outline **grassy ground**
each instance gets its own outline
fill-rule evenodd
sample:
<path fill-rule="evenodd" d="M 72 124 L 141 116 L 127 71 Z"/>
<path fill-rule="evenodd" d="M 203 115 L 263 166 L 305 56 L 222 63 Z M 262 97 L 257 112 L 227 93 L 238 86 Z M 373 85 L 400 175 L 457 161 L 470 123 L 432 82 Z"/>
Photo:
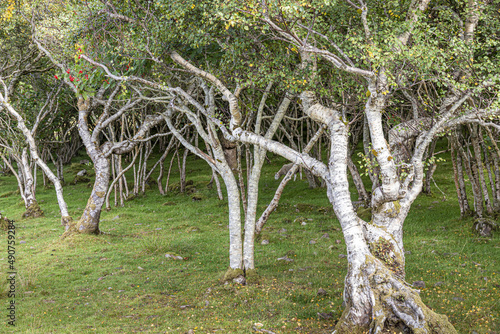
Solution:
<path fill-rule="evenodd" d="M 10 193 L 17 188 L 14 177 L 0 177 L 0 211 L 16 222 L 17 232 L 16 259 L 17 273 L 16 292 L 16 328 L 7 326 L 7 285 L 5 280 L 7 269 L 7 233 L 0 231 L 1 302 L 3 313 L 0 323 L 2 333 L 185 333 L 191 330 L 196 333 L 250 333 L 254 325 L 278 333 L 330 333 L 342 311 L 343 280 L 346 270 L 345 248 L 339 224 L 333 217 L 324 189 L 308 190 L 306 180 L 291 182 L 285 191 L 282 204 L 272 216 L 256 245 L 256 265 L 261 276 L 259 284 L 244 286 L 220 283 L 220 279 L 228 267 L 227 201 L 217 201 L 215 189 L 207 189 L 209 175 L 205 162 L 191 158 L 188 167 L 188 177 L 205 199 L 195 203 L 189 195 L 171 193 L 163 197 L 154 189 L 143 196 L 127 202 L 124 208 L 114 208 L 109 212 L 103 212 L 101 228 L 106 234 L 98 236 L 75 236 L 61 240 L 62 228 L 53 189 L 42 189 L 40 175 L 37 196 L 46 217 L 21 221 L 24 208 L 19 195 Z M 470 221 L 460 221 L 449 160 L 437 169 L 435 180 L 449 198 L 443 202 L 441 193 L 434 188 L 435 196 L 419 196 L 405 224 L 405 249 L 410 252 L 407 256 L 407 282 L 423 280 L 426 285 L 421 294 L 424 301 L 436 311 L 447 315 L 460 333 L 498 333 L 500 326 L 500 298 L 499 237 L 479 238 L 472 233 Z M 79 217 L 91 191 L 85 184 L 65 186 L 65 196 L 74 219 Z M 272 176 L 281 166 L 277 160 L 264 166 L 259 211 L 265 208 L 278 184 Z M 164 257 L 168 253 L 182 256 L 185 260 L 174 260 Z M 286 255 L 294 262 L 276 261 Z M 325 289 L 328 295 L 317 295 L 320 288 Z M 325 320 L 318 313 L 330 314 Z M 74 175 L 67 174 L 67 180 L 71 182 Z M 270 244 L 260 244 L 266 238 Z"/>

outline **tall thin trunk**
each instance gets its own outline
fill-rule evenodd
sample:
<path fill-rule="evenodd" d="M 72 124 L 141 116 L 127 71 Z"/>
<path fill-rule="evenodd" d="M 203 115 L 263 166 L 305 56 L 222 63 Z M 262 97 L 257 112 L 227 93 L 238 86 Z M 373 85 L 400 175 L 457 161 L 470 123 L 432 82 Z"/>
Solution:
<path fill-rule="evenodd" d="M 34 181 L 31 168 L 28 159 L 27 148 L 24 148 L 22 154 L 22 165 L 21 165 L 24 177 L 24 194 L 26 211 L 23 215 L 23 218 L 35 218 L 43 216 L 43 212 L 40 208 L 35 195 Z"/>
<path fill-rule="evenodd" d="M 483 152 L 484 158 L 484 164 L 486 168 L 488 175 L 489 185 L 492 195 L 492 206 L 493 208 L 497 208 L 499 206 L 500 202 L 499 203 L 497 196 L 496 198 L 495 183 L 495 179 L 494 174 L 492 170 L 493 161 L 491 161 L 491 155 L 484 142 L 484 140 L 481 140 L 481 147 Z M 482 139 L 482 134 L 480 130 L 480 136 Z"/>
<path fill-rule="evenodd" d="M 484 201 L 486 207 L 487 213 L 491 215 L 493 212 L 487 186 L 485 181 L 484 168 L 478 134 L 477 127 L 476 125 L 470 125 L 471 135 L 471 140 L 473 148 L 475 161 L 476 163 L 472 165 L 473 169 L 478 176 L 478 177 L 483 195 Z"/>
<path fill-rule="evenodd" d="M 463 169 L 460 156 L 456 149 L 456 143 L 453 135 L 449 137 L 451 144 L 451 154 L 452 164 L 454 172 L 454 180 L 460 209 L 461 217 L 463 218 L 470 214 L 470 208 L 468 204 L 467 193 L 466 194 L 465 181 L 463 175 Z"/>
<path fill-rule="evenodd" d="M 187 158 L 189 151 L 188 149 L 184 149 L 184 151 L 182 159 L 182 164 L 180 167 L 180 192 L 183 193 L 185 192 L 186 182 L 186 166 Z"/>
<path fill-rule="evenodd" d="M 240 145 L 239 144 L 236 146 L 237 156 L 237 161 L 238 181 L 239 185 L 241 194 L 241 199 L 243 206 L 243 213 L 246 217 L 247 213 L 247 200 L 245 191 L 245 187 L 243 173 L 241 159 L 242 157 Z"/>
<path fill-rule="evenodd" d="M 492 154 L 492 158 L 494 167 L 495 175 L 495 189 L 496 197 L 500 203 L 500 151 L 496 141 L 498 137 L 497 135 L 495 138 L 489 128 L 486 127 L 485 130 L 488 135 L 489 138 L 493 147 L 492 148 L 493 153 Z M 498 210 L 500 210 L 500 205 L 499 203 L 499 207 Z"/>
<path fill-rule="evenodd" d="M 3 154 L 0 154 L 0 156 L 4 162 L 6 166 L 13 174 L 16 178 L 18 184 L 18 188 L 21 196 L 24 202 L 26 203 L 26 199 L 24 193 L 24 187 L 22 179 L 20 175 L 16 172 L 11 163 Z"/>
<path fill-rule="evenodd" d="M 476 179 L 471 166 L 470 160 L 467 153 L 459 143 L 457 146 L 459 154 L 460 154 L 460 158 L 463 164 L 470 183 L 471 183 L 474 201 L 474 210 L 476 214 L 481 218 L 483 214 L 483 202 L 478 179 Z"/>

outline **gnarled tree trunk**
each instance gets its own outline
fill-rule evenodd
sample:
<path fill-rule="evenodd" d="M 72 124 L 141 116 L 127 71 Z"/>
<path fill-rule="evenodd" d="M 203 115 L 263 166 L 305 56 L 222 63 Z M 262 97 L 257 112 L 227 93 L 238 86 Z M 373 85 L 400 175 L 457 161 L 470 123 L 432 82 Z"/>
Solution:
<path fill-rule="evenodd" d="M 347 176 L 348 144 L 348 127 L 337 111 L 315 103 L 314 95 L 302 94 L 306 113 L 315 120 L 329 126 L 331 151 L 328 167 L 329 174 L 324 176 L 327 183 L 328 196 L 342 228 L 347 248 L 349 268 L 345 281 L 344 298 L 346 308 L 337 325 L 334 333 L 381 333 L 388 330 L 405 331 L 409 330 L 414 333 L 457 333 L 446 317 L 436 314 L 423 303 L 416 290 L 410 287 L 405 281 L 405 265 L 402 226 L 415 196 L 407 195 L 407 187 L 399 182 L 394 161 L 391 157 L 389 147 L 383 136 L 380 110 L 384 107 L 384 99 L 376 97 L 375 87 L 371 86 L 372 96 L 366 104 L 366 113 L 373 145 L 381 169 L 382 185 L 375 189 L 372 199 L 372 218 L 370 222 L 365 222 L 357 216 L 351 201 Z M 423 176 L 419 175 L 414 186 L 416 191 L 421 190 Z M 418 160 L 413 162 L 418 165 Z"/>
<path fill-rule="evenodd" d="M 103 205 L 105 201 L 105 196 L 108 189 L 110 174 L 110 163 L 107 157 L 104 156 L 101 150 L 98 146 L 98 142 L 93 140 L 87 123 L 87 118 L 90 112 L 90 101 L 80 98 L 78 102 L 79 114 L 78 127 L 79 133 L 88 155 L 93 162 L 96 176 L 92 191 L 83 213 L 76 225 L 76 229 L 79 233 L 92 234 L 96 234 L 100 233 L 99 226 L 100 217 Z"/>
<path fill-rule="evenodd" d="M 99 226 L 100 216 L 105 200 L 105 196 L 108 189 L 110 176 L 110 163 L 108 158 L 102 156 L 102 152 L 91 156 L 93 162 L 96 175 L 94 185 L 90 196 L 86 206 L 82 215 L 76 226 L 78 232 L 88 234 L 100 234 Z"/>

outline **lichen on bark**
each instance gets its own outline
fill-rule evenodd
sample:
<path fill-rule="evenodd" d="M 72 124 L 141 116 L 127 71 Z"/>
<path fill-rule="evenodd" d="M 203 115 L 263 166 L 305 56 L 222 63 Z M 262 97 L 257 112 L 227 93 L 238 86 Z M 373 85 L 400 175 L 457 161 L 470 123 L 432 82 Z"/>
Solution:
<path fill-rule="evenodd" d="M 404 278 L 404 261 L 399 253 L 394 248 L 393 244 L 384 238 L 380 237 L 377 242 L 369 243 L 370 250 L 374 256 L 380 260 L 393 272 L 400 277 Z"/>
<path fill-rule="evenodd" d="M 396 275 L 379 260 L 372 255 L 367 257 L 364 265 L 356 275 L 363 284 L 363 293 L 369 293 L 371 315 L 364 324 L 355 323 L 350 319 L 352 306 L 348 301 L 347 306 L 335 328 L 334 334 L 350 334 L 371 333 L 375 334 L 390 333 L 437 334 L 456 334 L 456 331 L 448 320 L 446 316 L 437 314 L 424 304 L 420 297 L 418 292 L 402 279 Z"/>

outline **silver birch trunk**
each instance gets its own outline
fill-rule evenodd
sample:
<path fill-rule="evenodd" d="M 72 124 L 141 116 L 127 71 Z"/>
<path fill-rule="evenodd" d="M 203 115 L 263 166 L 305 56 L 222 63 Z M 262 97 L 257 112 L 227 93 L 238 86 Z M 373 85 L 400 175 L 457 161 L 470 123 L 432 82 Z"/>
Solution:
<path fill-rule="evenodd" d="M 254 248 L 256 224 L 256 215 L 258 200 L 258 187 L 265 156 L 267 151 L 261 147 L 255 146 L 254 151 L 254 161 L 251 174 L 248 180 L 248 190 L 247 194 L 248 200 L 247 208 L 245 218 L 245 232 L 243 248 L 243 255 L 244 267 L 246 271 L 255 269 Z M 270 127 L 266 133 L 265 138 L 272 139 L 288 108 L 291 102 L 290 97 L 286 96 L 281 103 Z M 258 122 L 256 128 L 260 133 L 260 122 Z M 259 110 L 259 115 L 261 115 L 261 111 Z"/>

